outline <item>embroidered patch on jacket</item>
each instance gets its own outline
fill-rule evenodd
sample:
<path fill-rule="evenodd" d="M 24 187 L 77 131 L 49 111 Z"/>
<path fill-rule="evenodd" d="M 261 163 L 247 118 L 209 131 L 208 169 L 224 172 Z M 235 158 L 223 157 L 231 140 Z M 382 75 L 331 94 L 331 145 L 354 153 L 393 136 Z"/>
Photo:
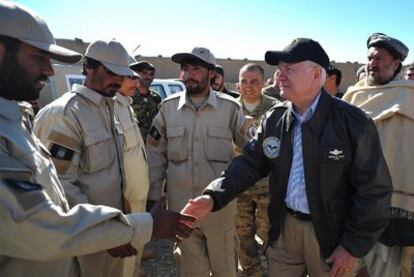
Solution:
<path fill-rule="evenodd" d="M 327 147 L 323 149 L 323 161 L 326 162 L 342 162 L 350 160 L 351 157 L 349 155 L 349 150 L 347 147 L 341 146 L 330 146 L 332 147 Z"/>
<path fill-rule="evenodd" d="M 52 157 L 60 160 L 64 160 L 68 161 L 72 160 L 73 155 L 74 153 L 74 151 L 61 145 L 53 144 L 50 151 Z"/>
<path fill-rule="evenodd" d="M 266 157 L 273 159 L 279 156 L 280 148 L 280 140 L 277 138 L 273 136 L 266 138 L 263 143 L 263 151 Z"/>

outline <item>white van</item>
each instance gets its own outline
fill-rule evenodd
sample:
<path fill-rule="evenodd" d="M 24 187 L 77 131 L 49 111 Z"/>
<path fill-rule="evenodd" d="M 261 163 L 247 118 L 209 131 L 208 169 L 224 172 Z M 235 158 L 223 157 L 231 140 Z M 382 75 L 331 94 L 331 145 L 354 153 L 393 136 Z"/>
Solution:
<path fill-rule="evenodd" d="M 150 87 L 150 89 L 158 93 L 161 97 L 163 99 L 177 92 L 179 92 L 185 90 L 185 86 L 182 82 L 175 79 L 154 79 Z"/>

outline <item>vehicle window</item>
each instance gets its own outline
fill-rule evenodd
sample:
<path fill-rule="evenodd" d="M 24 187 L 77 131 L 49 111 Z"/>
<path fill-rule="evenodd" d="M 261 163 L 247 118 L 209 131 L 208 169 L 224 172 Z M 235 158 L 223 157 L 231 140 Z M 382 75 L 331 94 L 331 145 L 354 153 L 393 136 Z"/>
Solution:
<path fill-rule="evenodd" d="M 161 86 L 163 85 L 157 84 L 152 84 L 150 87 L 150 89 L 156 92 L 160 95 L 162 99 L 166 98 L 166 93 L 163 87 Z"/>
<path fill-rule="evenodd" d="M 167 86 L 169 87 L 171 94 L 173 94 L 184 90 L 183 89 L 180 85 L 178 85 L 171 84 Z"/>
<path fill-rule="evenodd" d="M 85 80 L 85 76 L 84 75 L 76 74 L 65 74 L 66 82 L 68 90 L 72 90 L 73 83 L 74 84 L 78 84 L 82 85 L 83 84 Z"/>

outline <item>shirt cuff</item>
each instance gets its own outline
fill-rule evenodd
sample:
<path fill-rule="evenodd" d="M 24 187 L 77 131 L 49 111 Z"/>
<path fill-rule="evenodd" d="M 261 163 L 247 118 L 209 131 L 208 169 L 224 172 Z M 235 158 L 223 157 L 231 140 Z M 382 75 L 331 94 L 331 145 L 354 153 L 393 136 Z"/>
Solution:
<path fill-rule="evenodd" d="M 125 215 L 130 223 L 133 227 L 134 229 L 134 233 L 132 238 L 131 243 L 136 249 L 143 247 L 146 243 L 150 241 L 151 239 L 153 228 L 153 221 L 152 217 L 150 213 L 131 213 L 133 214 L 129 214 Z"/>

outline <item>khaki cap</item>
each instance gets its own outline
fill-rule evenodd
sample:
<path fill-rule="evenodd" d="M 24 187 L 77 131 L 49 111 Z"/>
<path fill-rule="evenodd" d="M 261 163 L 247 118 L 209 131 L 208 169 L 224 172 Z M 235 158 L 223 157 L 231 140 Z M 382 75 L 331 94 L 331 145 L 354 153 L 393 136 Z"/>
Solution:
<path fill-rule="evenodd" d="M 79 53 L 57 45 L 53 36 L 45 21 L 32 11 L 20 5 L 6 1 L 0 1 L 0 35 L 1 35 L 13 38 L 39 49 L 45 51 L 50 54 L 53 59 L 63 62 L 70 63 L 77 63 L 83 56 Z"/>
<path fill-rule="evenodd" d="M 214 56 L 210 51 L 209 49 L 201 47 L 196 47 L 190 52 L 192 53 L 178 53 L 172 56 L 171 58 L 173 62 L 180 64 L 184 61 L 188 59 L 195 59 L 200 61 L 206 64 L 209 68 L 214 69 L 216 65 L 216 60 Z"/>
<path fill-rule="evenodd" d="M 129 68 L 130 57 L 128 53 L 121 43 L 114 40 L 109 41 L 97 40 L 89 45 L 84 56 L 96 60 L 100 62 L 112 72 L 118 75 L 123 76 L 136 76 L 133 70 Z"/>

